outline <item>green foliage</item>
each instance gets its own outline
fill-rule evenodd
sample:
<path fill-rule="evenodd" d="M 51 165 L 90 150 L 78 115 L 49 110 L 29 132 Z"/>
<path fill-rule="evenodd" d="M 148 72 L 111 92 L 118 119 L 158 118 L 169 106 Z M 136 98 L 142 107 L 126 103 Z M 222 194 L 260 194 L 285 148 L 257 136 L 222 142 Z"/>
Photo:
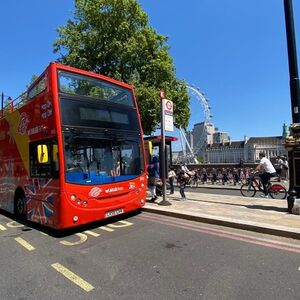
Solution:
<path fill-rule="evenodd" d="M 185 82 L 176 78 L 173 61 L 168 52 L 170 48 L 166 45 L 167 37 L 159 34 L 148 25 L 148 17 L 136 0 L 75 0 L 75 11 L 73 20 L 68 20 L 66 25 L 58 28 L 59 36 L 54 44 L 54 52 L 60 52 L 59 62 L 79 68 L 102 74 L 134 85 L 137 99 L 142 119 L 142 123 L 145 134 L 149 134 L 157 128 L 160 120 L 160 107 L 159 90 L 164 89 L 167 98 L 174 102 L 174 115 L 176 124 L 186 127 L 190 116 L 189 105 L 189 98 Z"/>
<path fill-rule="evenodd" d="M 204 163 L 204 160 L 202 156 L 198 156 L 196 157 L 199 163 Z"/>

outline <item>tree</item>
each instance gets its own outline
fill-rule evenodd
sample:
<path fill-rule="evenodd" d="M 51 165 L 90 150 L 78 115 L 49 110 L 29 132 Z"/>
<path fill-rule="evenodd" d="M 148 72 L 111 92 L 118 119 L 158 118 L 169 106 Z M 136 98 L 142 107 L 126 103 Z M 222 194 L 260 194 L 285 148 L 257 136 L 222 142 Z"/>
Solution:
<path fill-rule="evenodd" d="M 160 121 L 160 106 L 159 91 L 163 88 L 167 97 L 174 102 L 174 117 L 176 124 L 186 128 L 190 117 L 189 98 L 185 81 L 176 79 L 174 63 L 168 52 L 167 37 L 159 34 L 148 25 L 148 17 L 136 0 L 75 0 L 75 9 L 74 18 L 68 20 L 66 25 L 57 29 L 59 35 L 54 44 L 54 53 L 60 52 L 59 62 L 65 64 L 101 74 L 135 85 L 135 91 L 142 119 L 144 133 L 149 134 L 157 128 Z"/>

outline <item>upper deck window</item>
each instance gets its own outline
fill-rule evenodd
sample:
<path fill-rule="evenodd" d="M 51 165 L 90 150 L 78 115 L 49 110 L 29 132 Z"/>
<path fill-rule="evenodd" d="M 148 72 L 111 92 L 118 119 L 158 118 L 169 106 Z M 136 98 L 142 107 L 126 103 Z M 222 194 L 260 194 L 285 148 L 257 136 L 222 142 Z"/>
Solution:
<path fill-rule="evenodd" d="M 60 92 L 70 94 L 74 94 L 79 95 L 86 96 L 112 102 L 134 107 L 134 103 L 131 91 L 130 90 L 104 81 L 100 79 L 85 76 L 63 71 L 58 71 L 59 84 L 59 88 Z"/>
<path fill-rule="evenodd" d="M 28 94 L 28 98 L 30 99 L 44 91 L 46 89 L 47 85 L 46 77 L 44 76 L 29 90 Z"/>

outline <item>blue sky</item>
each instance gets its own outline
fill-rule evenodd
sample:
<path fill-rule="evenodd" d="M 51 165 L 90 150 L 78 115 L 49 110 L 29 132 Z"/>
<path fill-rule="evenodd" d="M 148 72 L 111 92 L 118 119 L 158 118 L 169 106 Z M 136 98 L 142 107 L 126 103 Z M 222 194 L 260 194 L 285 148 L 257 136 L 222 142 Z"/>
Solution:
<path fill-rule="evenodd" d="M 178 77 L 199 87 L 209 99 L 213 116 L 212 122 L 222 131 L 228 132 L 232 140 L 241 140 L 245 136 L 270 136 L 281 135 L 283 122 L 291 124 L 291 103 L 289 89 L 289 78 L 283 0 L 188 0 L 184 1 L 174 0 L 140 0 L 141 5 L 148 15 L 150 24 L 157 32 L 169 37 L 170 53 L 174 60 Z M 66 24 L 67 19 L 73 16 L 73 0 L 25 0 L 0 1 L 1 54 L 0 59 L 0 91 L 14 98 L 22 92 L 34 74 L 40 74 L 49 62 L 56 59 L 52 45 L 57 36 L 56 27 Z M 293 0 L 298 57 L 298 69 L 300 60 L 300 0 Z M 191 99 L 192 114 L 189 128 L 195 123 L 204 121 L 203 108 L 198 100 L 193 97 Z"/>

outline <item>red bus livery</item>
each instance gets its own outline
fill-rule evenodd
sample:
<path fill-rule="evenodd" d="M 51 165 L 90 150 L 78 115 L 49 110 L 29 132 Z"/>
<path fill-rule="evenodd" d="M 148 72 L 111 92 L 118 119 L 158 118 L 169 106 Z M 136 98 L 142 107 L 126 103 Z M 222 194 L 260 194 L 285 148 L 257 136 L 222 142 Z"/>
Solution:
<path fill-rule="evenodd" d="M 54 63 L 50 63 L 46 70 L 29 88 L 27 92 L 4 108 L 1 113 L 0 126 L 0 208 L 15 214 L 24 219 L 39 223 L 57 229 L 62 229 L 80 225 L 139 209 L 146 203 L 146 181 L 143 136 L 140 118 L 132 86 L 117 81 L 97 74 Z"/>

